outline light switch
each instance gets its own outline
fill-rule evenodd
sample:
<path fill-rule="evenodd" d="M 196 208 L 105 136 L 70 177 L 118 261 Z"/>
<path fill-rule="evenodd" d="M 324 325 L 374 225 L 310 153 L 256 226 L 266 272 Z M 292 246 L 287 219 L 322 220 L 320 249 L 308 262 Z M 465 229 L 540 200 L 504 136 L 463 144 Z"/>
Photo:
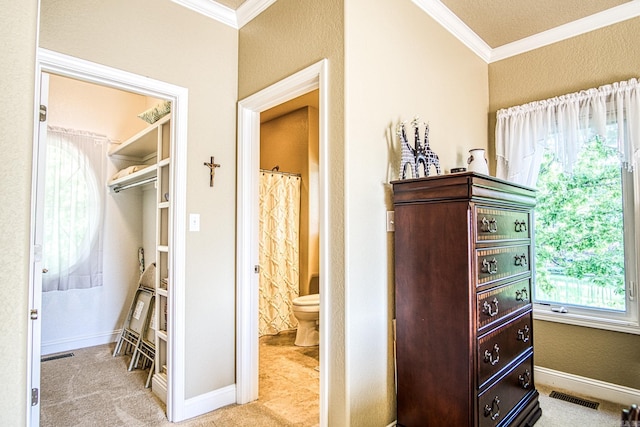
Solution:
<path fill-rule="evenodd" d="M 192 231 L 200 231 L 200 216 L 201 215 L 192 213 L 189 217 L 189 230 Z"/>
<path fill-rule="evenodd" d="M 388 211 L 386 212 L 387 216 L 386 227 L 387 232 L 391 232 L 395 231 L 394 211 Z"/>

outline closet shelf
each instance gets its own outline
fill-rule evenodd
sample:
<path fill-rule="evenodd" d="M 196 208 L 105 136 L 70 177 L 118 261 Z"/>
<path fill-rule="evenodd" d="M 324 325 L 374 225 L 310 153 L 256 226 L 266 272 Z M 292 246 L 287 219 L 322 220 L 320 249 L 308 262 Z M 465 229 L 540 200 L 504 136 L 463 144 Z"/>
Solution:
<path fill-rule="evenodd" d="M 169 249 L 168 246 L 164 245 L 158 245 L 157 247 L 157 251 L 160 252 L 168 252 Z"/>
<path fill-rule="evenodd" d="M 168 208 L 169 206 L 169 202 L 161 202 L 159 203 L 158 204 L 158 208 L 163 209 Z"/>
<path fill-rule="evenodd" d="M 158 161 L 158 166 L 161 167 L 168 166 L 170 163 L 170 158 L 165 158 Z"/>
<path fill-rule="evenodd" d="M 165 297 L 169 296 L 168 295 L 168 293 L 167 289 L 159 288 L 156 289 L 157 295 L 159 295 Z"/>
<path fill-rule="evenodd" d="M 166 342 L 168 338 L 167 331 L 165 330 L 159 330 L 155 332 L 158 338 Z"/>
<path fill-rule="evenodd" d="M 147 183 L 156 179 L 157 175 L 157 165 L 154 164 L 128 175 L 122 177 L 109 182 L 108 187 L 112 189 L 116 193 L 124 189 Z"/>
<path fill-rule="evenodd" d="M 169 114 L 150 126 L 144 129 L 124 142 L 115 147 L 109 152 L 109 156 L 120 156 L 125 158 L 138 159 L 144 159 L 155 156 L 157 148 L 159 132 L 161 131 L 163 125 L 171 119 L 171 115 Z"/>

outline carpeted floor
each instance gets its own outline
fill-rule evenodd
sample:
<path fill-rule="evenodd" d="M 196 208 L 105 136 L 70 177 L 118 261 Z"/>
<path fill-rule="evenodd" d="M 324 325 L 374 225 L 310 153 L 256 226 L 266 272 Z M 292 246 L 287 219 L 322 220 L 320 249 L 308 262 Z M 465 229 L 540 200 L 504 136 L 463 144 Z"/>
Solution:
<path fill-rule="evenodd" d="M 173 424 L 166 421 L 163 403 L 148 389 L 144 388 L 147 372 L 141 370 L 127 371 L 130 356 L 111 357 L 115 344 L 87 348 L 71 351 L 75 356 L 46 361 L 41 364 L 41 427 L 100 426 L 211 426 L 216 427 L 243 426 L 250 427 L 315 426 L 319 424 L 319 358 L 318 347 L 303 348 L 294 346 L 295 330 L 271 337 L 263 337 L 260 341 L 260 380 L 258 401 L 243 405 L 231 405 L 187 421 Z"/>
<path fill-rule="evenodd" d="M 319 396 L 318 347 L 304 348 L 293 346 L 294 334 L 290 332 L 260 339 L 260 384 L 258 401 L 243 405 L 232 405 L 181 423 L 171 424 L 165 418 L 163 405 L 149 389 L 145 389 L 146 372 L 141 370 L 127 371 L 129 356 L 111 357 L 114 344 L 75 350 L 73 357 L 51 360 L 42 363 L 41 387 L 41 423 L 42 427 L 77 426 L 165 426 L 262 427 L 317 426 L 319 422 Z M 619 427 L 622 405 L 600 401 L 597 410 L 548 397 L 552 389 L 538 384 L 542 416 L 535 427 Z M 573 394 L 589 400 L 597 399 Z"/>

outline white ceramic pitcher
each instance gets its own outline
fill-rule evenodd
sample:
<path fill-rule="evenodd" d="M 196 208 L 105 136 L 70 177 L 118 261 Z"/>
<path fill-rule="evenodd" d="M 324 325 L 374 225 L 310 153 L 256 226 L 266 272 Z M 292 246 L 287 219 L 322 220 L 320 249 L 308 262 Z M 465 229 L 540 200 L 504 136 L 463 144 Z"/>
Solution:
<path fill-rule="evenodd" d="M 471 171 L 488 175 L 489 174 L 487 161 L 485 157 L 485 149 L 472 149 L 468 151 L 470 155 L 467 162 L 468 164 L 468 171 Z"/>

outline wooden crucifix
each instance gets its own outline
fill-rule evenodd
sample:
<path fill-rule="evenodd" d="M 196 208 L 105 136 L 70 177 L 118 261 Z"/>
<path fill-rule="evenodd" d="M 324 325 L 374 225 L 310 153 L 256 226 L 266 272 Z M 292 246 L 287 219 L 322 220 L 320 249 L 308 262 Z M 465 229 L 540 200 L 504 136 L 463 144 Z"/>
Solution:
<path fill-rule="evenodd" d="M 214 158 L 212 155 L 210 163 L 204 162 L 204 165 L 210 168 L 210 187 L 213 187 L 214 185 L 215 168 L 222 166 L 219 164 L 214 163 Z"/>

